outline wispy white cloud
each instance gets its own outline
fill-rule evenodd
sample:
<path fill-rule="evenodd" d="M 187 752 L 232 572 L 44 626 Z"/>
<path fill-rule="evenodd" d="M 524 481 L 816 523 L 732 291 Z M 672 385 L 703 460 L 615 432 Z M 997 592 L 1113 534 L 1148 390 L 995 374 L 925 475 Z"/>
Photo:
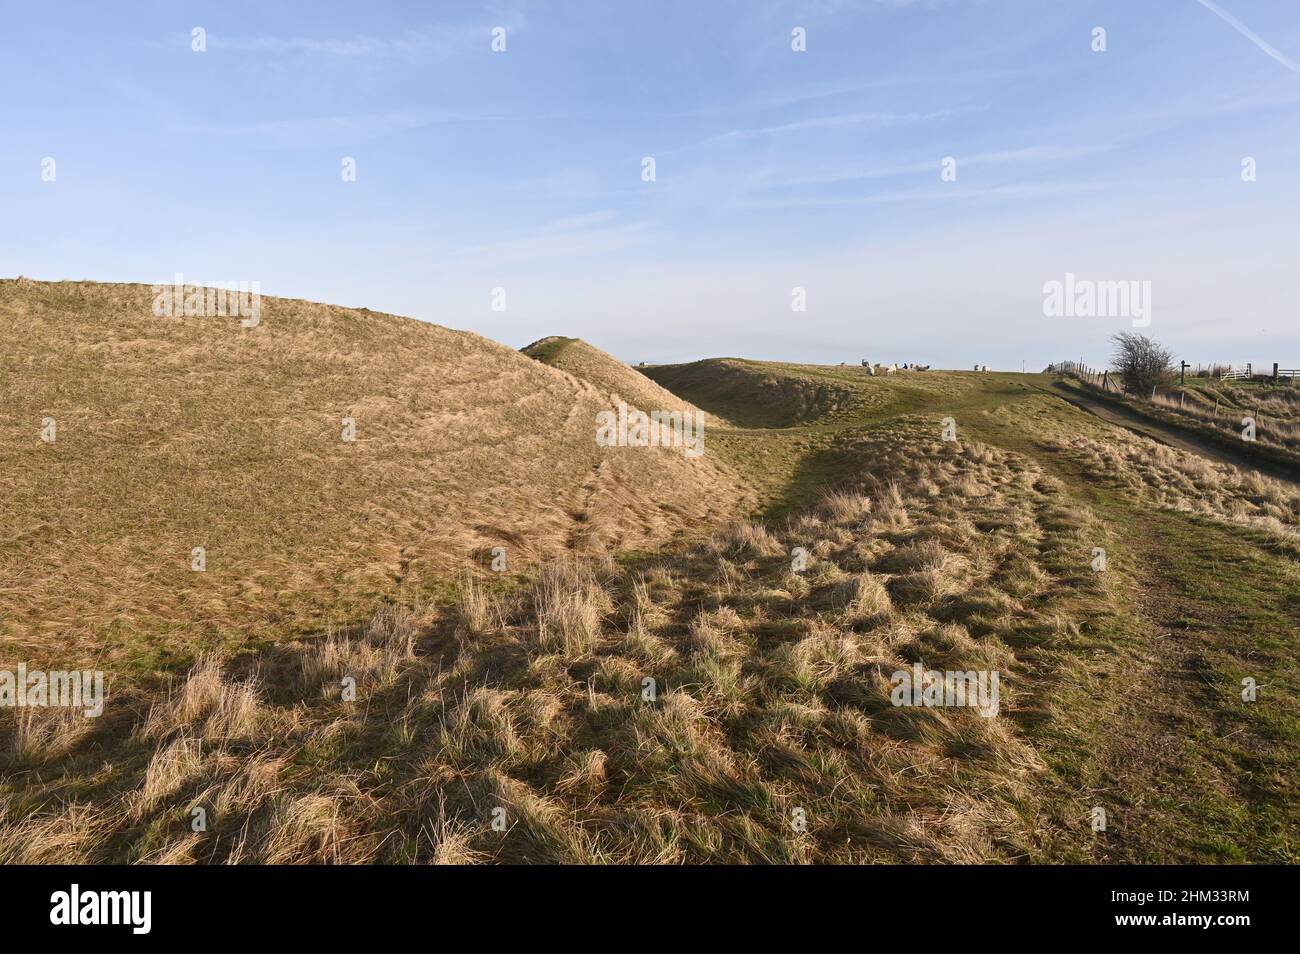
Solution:
<path fill-rule="evenodd" d="M 281 56 L 294 55 L 308 55 L 334 57 L 398 57 L 406 59 L 419 57 L 449 55 L 478 48 L 487 49 L 491 39 L 491 30 L 497 26 L 504 27 L 509 34 L 523 30 L 527 23 L 522 17 L 511 15 L 480 24 L 427 27 L 409 30 L 392 36 L 359 35 L 331 38 L 295 36 L 209 34 L 208 41 L 210 49 Z"/>
<path fill-rule="evenodd" d="M 343 39 L 323 39 L 303 37 L 249 36 L 224 36 L 217 34 L 211 38 L 211 46 L 214 51 L 229 50 L 238 52 L 280 55 L 299 53 L 354 57 L 375 55 L 396 49 L 398 45 L 409 46 L 411 41 L 395 41 L 366 36 L 359 36 Z"/>
<path fill-rule="evenodd" d="M 603 224 L 617 218 L 617 211 L 610 209 L 604 209 L 592 212 L 584 213 L 553 220 L 540 227 L 539 231 L 550 233 L 572 232 Z"/>
<path fill-rule="evenodd" d="M 458 272 L 468 268 L 492 269 L 532 262 L 559 260 L 572 263 L 597 255 L 624 249 L 650 241 L 655 235 L 655 224 L 645 221 L 611 224 L 615 214 L 610 210 L 601 211 L 555 219 L 514 237 L 482 244 L 457 247 L 440 266 Z"/>
<path fill-rule="evenodd" d="M 981 82 L 1009 79 L 1025 75 L 1032 71 L 1022 68 L 999 68 L 961 70 L 944 73 L 927 72 L 897 73 L 854 80 L 800 86 L 792 90 L 770 94 L 757 103 L 742 104 L 741 108 L 779 108 L 821 99 L 827 99 L 853 95 L 868 91 L 913 85 L 922 85 L 935 88 L 952 87 L 967 87 Z"/>
<path fill-rule="evenodd" d="M 1116 148 L 1116 143 L 1105 142 L 1080 145 L 1063 146 L 1045 145 L 1024 147 L 1013 149 L 978 153 L 965 158 L 963 163 L 985 165 L 1021 162 L 1061 162 L 1105 152 Z"/>
<path fill-rule="evenodd" d="M 248 137 L 270 141 L 280 145 L 316 144 L 336 140 L 359 141 L 438 124 L 480 121 L 489 117 L 475 117 L 448 110 L 408 109 L 376 113 L 306 117 L 293 117 L 244 123 L 203 123 L 185 125 L 184 130 L 225 136 Z"/>
<path fill-rule="evenodd" d="M 836 114 L 753 128 L 736 129 L 707 138 L 700 145 L 726 141 L 749 140 L 762 137 L 821 128 L 831 128 L 867 124 L 890 125 L 905 125 L 928 122 L 949 118 L 958 114 L 988 108 L 988 106 L 945 109 L 926 113 L 918 112 L 900 113 L 878 112 L 864 112 Z"/>
<path fill-rule="evenodd" d="M 921 202 L 973 200 L 1022 200 L 1054 195 L 1115 191 L 1117 184 L 1109 182 L 1046 182 L 1042 183 L 1009 184 L 975 188 L 951 186 L 889 191 L 862 195 L 834 196 L 813 196 L 782 198 L 740 200 L 738 206 L 754 209 L 830 207 Z"/>
<path fill-rule="evenodd" d="M 938 173 L 939 157 L 922 160 L 869 167 L 839 168 L 803 175 L 769 177 L 757 183 L 760 188 L 773 189 L 792 187 L 821 186 L 934 172 Z M 1039 145 L 955 156 L 961 169 L 970 166 L 994 166 L 1018 163 L 1064 162 L 1110 151 L 1118 147 L 1116 143 L 1104 142 L 1081 145 Z"/>
<path fill-rule="evenodd" d="M 1300 66 L 1267 42 L 1230 13 L 1211 0 L 1196 0 L 1204 7 L 1222 19 L 1269 56 L 1294 73 L 1300 76 Z"/>
<path fill-rule="evenodd" d="M 978 106 L 956 107 L 926 112 L 913 111 L 906 113 L 871 111 L 832 114 L 754 127 L 733 129 L 678 146 L 657 150 L 657 155 L 675 154 L 730 143 L 750 142 L 759 139 L 815 130 L 837 129 L 863 125 L 872 125 L 880 127 L 893 127 L 914 125 L 945 120 L 957 115 L 989 109 L 988 103 Z"/>

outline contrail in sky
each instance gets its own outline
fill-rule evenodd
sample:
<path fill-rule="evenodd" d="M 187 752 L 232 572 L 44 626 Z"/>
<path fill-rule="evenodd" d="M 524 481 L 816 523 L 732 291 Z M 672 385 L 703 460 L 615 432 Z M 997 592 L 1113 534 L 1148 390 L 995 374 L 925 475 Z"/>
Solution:
<path fill-rule="evenodd" d="M 1232 15 L 1211 0 L 1197 0 L 1201 5 L 1221 18 L 1272 58 L 1296 74 L 1300 76 L 1300 66 L 1269 44 Z"/>

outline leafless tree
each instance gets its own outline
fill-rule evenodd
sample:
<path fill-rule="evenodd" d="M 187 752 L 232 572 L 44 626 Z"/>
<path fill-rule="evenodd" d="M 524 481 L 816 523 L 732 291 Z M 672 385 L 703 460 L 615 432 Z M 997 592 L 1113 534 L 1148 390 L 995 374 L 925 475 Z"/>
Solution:
<path fill-rule="evenodd" d="M 1173 355 L 1164 347 L 1149 337 L 1129 332 L 1121 332 L 1111 337 L 1116 349 L 1112 358 L 1113 368 L 1122 378 L 1124 390 L 1130 393 L 1149 395 L 1154 387 L 1169 382 L 1172 378 L 1174 363 Z"/>

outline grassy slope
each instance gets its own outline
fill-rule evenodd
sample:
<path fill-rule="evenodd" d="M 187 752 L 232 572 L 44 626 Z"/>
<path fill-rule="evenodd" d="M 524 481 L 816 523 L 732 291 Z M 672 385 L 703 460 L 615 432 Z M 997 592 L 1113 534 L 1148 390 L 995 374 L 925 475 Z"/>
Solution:
<path fill-rule="evenodd" d="M 827 369 L 729 359 L 704 360 L 683 365 L 652 366 L 645 369 L 646 375 L 675 393 L 694 401 L 706 410 L 746 427 L 788 427 L 812 422 L 827 423 L 837 415 L 858 405 L 862 395 L 847 377 L 842 377 Z"/>
<path fill-rule="evenodd" d="M 1297 860 L 1297 543 L 1300 506 L 1270 484 L 1240 480 L 1121 432 L 1042 392 L 1040 376 L 934 373 L 867 379 L 855 369 L 757 365 L 734 399 L 712 387 L 705 367 L 682 395 L 717 413 L 742 410 L 768 394 L 776 407 L 709 436 L 709 448 L 760 488 L 762 524 L 741 524 L 701 546 L 677 546 L 598 567 L 550 567 L 532 590 L 492 597 L 467 584 L 458 607 L 429 606 L 337 639 L 286 644 L 269 654 L 201 668 L 171 699 L 141 698 L 87 731 L 83 724 L 32 725 L 14 736 L 7 829 L 0 830 L 0 858 L 23 859 L 42 843 L 66 860 L 773 861 L 1177 861 Z M 882 679 L 914 660 L 949 668 L 997 668 L 1004 673 L 1005 712 L 992 721 L 961 711 L 894 709 Z M 186 822 L 192 805 L 220 805 L 213 833 L 193 835 Z M 338 701 L 337 678 L 357 673 L 365 705 Z M 1251 674 L 1262 687 L 1258 703 L 1242 703 L 1239 680 Z M 955 417 L 960 444 L 938 442 L 939 419 Z M 808 574 L 789 571 L 792 546 L 813 554 Z M 1108 549 L 1109 571 L 1094 575 L 1088 566 L 1093 546 Z M 1093 834 L 1088 814 L 1098 805 L 1108 812 L 1107 832 Z M 508 832 L 487 825 L 493 807 L 506 808 Z M 656 678 L 660 697 L 649 704 L 641 696 L 645 676 Z M 809 831 L 792 830 L 792 809 L 805 810 Z M 830 484 L 849 491 L 814 505 Z"/>
<path fill-rule="evenodd" d="M 1057 718 L 1042 725 L 1042 738 L 1053 754 L 1063 797 L 1095 793 L 1090 801 L 1109 807 L 1109 832 L 1085 858 L 1144 863 L 1189 861 L 1296 861 L 1298 852 L 1296 770 L 1300 760 L 1300 668 L 1296 663 L 1300 593 L 1297 539 L 1209 517 L 1158 505 L 1129 485 L 1041 443 L 1045 435 L 1087 432 L 1108 443 L 1132 443 L 1151 453 L 1150 445 L 1044 398 L 1019 412 L 1004 409 L 976 426 L 1004 446 L 1034 453 L 1102 523 L 1116 589 L 1113 610 L 1088 621 L 1080 655 L 1056 705 Z M 1241 680 L 1248 676 L 1269 687 L 1254 704 L 1242 702 Z"/>
<path fill-rule="evenodd" d="M 725 461 L 742 471 L 761 491 L 760 515 L 773 520 L 814 502 L 825 489 L 853 476 L 861 467 L 857 458 L 844 452 L 863 428 L 932 406 L 943 399 L 979 400 L 985 388 L 974 373 L 954 372 L 867 376 L 862 368 L 799 365 L 726 358 L 647 368 L 645 373 L 701 407 L 740 426 L 716 432 L 710 439 Z"/>
<path fill-rule="evenodd" d="M 795 368 L 798 377 L 844 384 L 861 392 L 843 401 L 856 411 L 838 424 L 773 431 L 750 430 L 717 443 L 748 471 L 766 474 L 782 493 L 768 500 L 773 517 L 805 503 L 827 484 L 851 479 L 855 462 L 841 451 L 861 427 L 906 413 L 928 412 L 936 430 L 941 416 L 951 415 L 985 441 L 1025 454 L 1065 481 L 1073 496 L 1103 522 L 1123 576 L 1114 596 L 1118 605 L 1088 621 L 1068 665 L 1077 682 L 1060 690 L 1070 698 L 1043 727 L 1042 741 L 1060 760 L 1056 769 L 1080 787 L 1061 794 L 1089 811 L 1083 790 L 1121 793 L 1122 805 L 1111 804 L 1111 830 L 1123 829 L 1108 841 L 1066 849 L 1060 856 L 1102 860 L 1295 860 L 1297 801 L 1294 777 L 1300 746 L 1295 649 L 1300 637 L 1300 586 L 1294 546 L 1271 535 L 1157 507 L 1114 487 L 1097 486 L 1098 479 L 1039 443 L 1044 437 L 1089 431 L 1108 442 L 1131 438 L 1038 391 L 1051 381 L 1043 375 L 917 374 L 865 379 L 857 369 Z M 1250 706 L 1240 701 L 1241 680 L 1249 675 L 1272 688 L 1273 698 Z M 1099 671 L 1081 661 L 1082 654 L 1103 654 L 1108 664 Z M 1018 404 L 1036 413 L 1009 426 Z M 1176 650 L 1164 653 L 1165 641 L 1177 639 Z M 697 381 L 707 386 L 703 361 Z"/>
<path fill-rule="evenodd" d="M 1120 412 L 1161 427 L 1172 428 L 1188 437 L 1214 446 L 1222 454 L 1230 455 L 1247 465 L 1265 468 L 1287 479 L 1300 479 L 1300 431 L 1296 420 L 1287 415 L 1295 413 L 1288 401 L 1274 397 L 1271 403 L 1263 398 L 1253 401 L 1239 393 L 1229 402 L 1221 403 L 1216 414 L 1213 403 L 1206 403 L 1204 396 L 1188 401 L 1181 410 L 1174 399 L 1163 396 L 1155 403 L 1110 391 L 1072 379 L 1053 381 L 1052 387 L 1067 394 L 1105 403 Z M 1257 415 L 1256 441 L 1242 440 L 1241 421 L 1245 415 Z M 1188 388 L 1187 393 L 1193 396 L 1203 392 L 1203 388 Z M 1267 420 L 1257 409 L 1268 408 Z"/>
<path fill-rule="evenodd" d="M 522 349 L 523 353 L 549 366 L 564 372 L 595 387 L 606 401 L 615 407 L 620 400 L 645 412 L 681 410 L 695 412 L 699 409 L 665 389 L 643 374 L 579 339 L 552 336 L 538 341 Z"/>
<path fill-rule="evenodd" d="M 7 410 L 0 424 L 0 527 L 0 660 L 73 666 L 96 658 L 108 669 L 146 674 L 188 660 L 199 648 L 264 643 L 367 617 L 386 601 L 412 602 L 447 588 L 445 581 L 494 546 L 506 546 L 515 570 L 525 571 L 558 551 L 654 545 L 729 512 L 743 491 L 711 458 L 688 462 L 680 453 L 595 447 L 595 414 L 608 403 L 596 390 L 482 337 L 400 317 L 297 301 L 265 298 L 261 327 L 243 331 L 232 318 L 155 319 L 146 286 L 0 281 L 0 374 Z M 44 416 L 59 422 L 55 444 L 38 439 Z M 207 571 L 190 570 L 191 548 L 207 548 Z M 356 420 L 356 443 L 341 441 L 343 417 Z"/>

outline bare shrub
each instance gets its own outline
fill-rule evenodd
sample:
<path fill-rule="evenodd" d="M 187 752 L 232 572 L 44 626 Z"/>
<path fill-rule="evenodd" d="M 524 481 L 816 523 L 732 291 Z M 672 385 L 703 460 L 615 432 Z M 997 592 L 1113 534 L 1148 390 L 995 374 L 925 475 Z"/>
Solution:
<path fill-rule="evenodd" d="M 1172 378 L 1174 362 L 1173 354 L 1149 337 L 1131 332 L 1121 332 L 1111 336 L 1115 349 L 1112 359 L 1114 370 L 1120 374 L 1126 392 L 1144 395 L 1150 395 L 1155 387 L 1168 383 Z"/>

